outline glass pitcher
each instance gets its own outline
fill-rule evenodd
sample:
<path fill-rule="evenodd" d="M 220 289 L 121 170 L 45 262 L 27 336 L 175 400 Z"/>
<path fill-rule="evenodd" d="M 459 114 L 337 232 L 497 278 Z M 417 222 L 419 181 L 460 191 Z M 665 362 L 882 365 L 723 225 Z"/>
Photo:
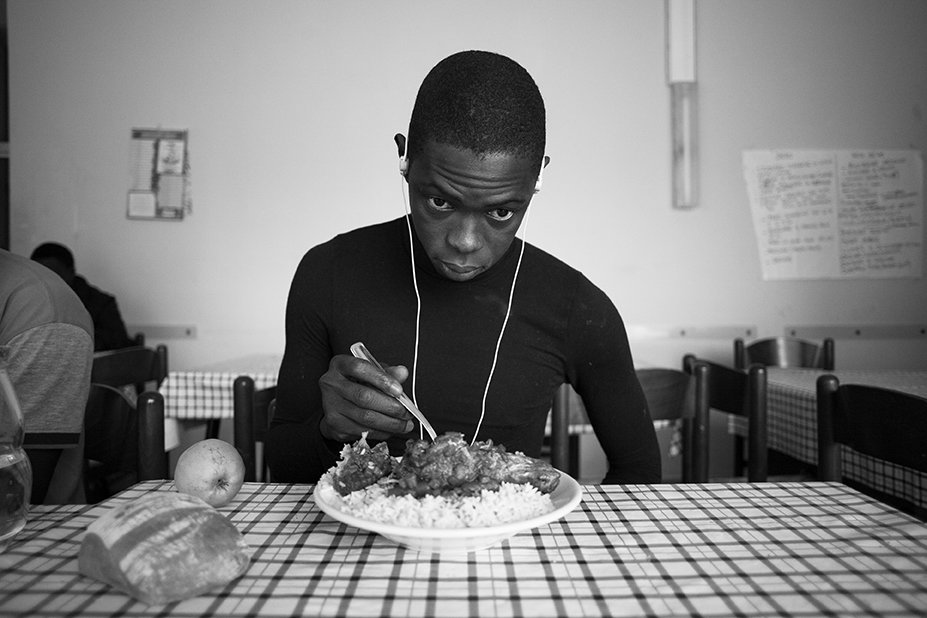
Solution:
<path fill-rule="evenodd" d="M 24 428 L 22 411 L 19 406 L 11 380 L 4 366 L 0 363 L 0 552 L 4 551 L 10 542 L 25 525 L 31 496 L 32 478 L 32 467 L 23 447 Z"/>

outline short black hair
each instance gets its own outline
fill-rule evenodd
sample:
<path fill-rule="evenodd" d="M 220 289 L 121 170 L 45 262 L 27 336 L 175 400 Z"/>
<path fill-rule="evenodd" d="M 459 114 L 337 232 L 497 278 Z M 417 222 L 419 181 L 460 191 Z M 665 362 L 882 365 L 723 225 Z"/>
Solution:
<path fill-rule="evenodd" d="M 58 261 L 70 270 L 74 271 L 75 267 L 74 258 L 72 252 L 66 247 L 57 243 L 48 242 L 40 245 L 32 252 L 31 259 L 35 261 L 40 261 L 46 259 L 54 259 Z"/>
<path fill-rule="evenodd" d="M 538 161 L 539 170 L 545 151 L 545 109 L 543 99 L 535 82 L 525 68 L 506 56 L 486 51 L 462 51 L 445 58 L 430 71 L 423 81 L 417 95 L 410 122 L 408 142 L 410 160 L 422 152 L 423 144 L 430 140 L 456 147 L 466 148 L 481 156 L 496 153 L 512 154 Z"/>

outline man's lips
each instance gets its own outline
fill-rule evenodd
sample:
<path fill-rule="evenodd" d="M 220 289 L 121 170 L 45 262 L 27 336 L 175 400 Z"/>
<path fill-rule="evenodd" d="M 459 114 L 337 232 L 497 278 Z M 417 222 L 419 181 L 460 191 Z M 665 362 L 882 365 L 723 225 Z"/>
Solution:
<path fill-rule="evenodd" d="M 457 264 L 452 262 L 442 261 L 442 263 L 446 269 L 457 274 L 465 275 L 479 270 L 480 266 L 470 265 L 465 265 Z"/>
<path fill-rule="evenodd" d="M 457 281 L 467 281 L 477 276 L 485 270 L 483 266 L 462 264 L 440 260 L 435 263 L 436 267 L 446 278 Z"/>

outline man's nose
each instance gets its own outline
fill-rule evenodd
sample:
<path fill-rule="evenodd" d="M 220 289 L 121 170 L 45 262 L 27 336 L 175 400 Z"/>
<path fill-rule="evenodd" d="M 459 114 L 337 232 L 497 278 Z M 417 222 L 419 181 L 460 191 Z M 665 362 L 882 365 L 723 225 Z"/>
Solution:
<path fill-rule="evenodd" d="M 467 216 L 461 219 L 450 231 L 448 237 L 448 243 L 457 251 L 461 253 L 471 253 L 480 250 L 483 245 L 483 241 L 479 223 L 475 217 Z"/>

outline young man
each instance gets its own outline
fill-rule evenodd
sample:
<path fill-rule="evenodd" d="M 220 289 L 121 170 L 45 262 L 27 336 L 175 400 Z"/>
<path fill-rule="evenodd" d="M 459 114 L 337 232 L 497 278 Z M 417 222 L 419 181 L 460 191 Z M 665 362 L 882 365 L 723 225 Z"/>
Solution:
<path fill-rule="evenodd" d="M 408 140 L 397 134 L 401 169 L 408 186 L 410 216 L 349 232 L 310 250 L 302 259 L 291 286 L 286 315 L 286 348 L 278 380 L 277 405 L 266 452 L 275 480 L 314 483 L 337 459 L 343 444 L 357 440 L 364 431 L 370 440 L 389 440 L 391 452 L 401 454 L 406 440 L 420 435 L 410 416 L 393 397 L 404 387 L 438 432 L 462 432 L 467 440 L 488 440 L 535 457 L 540 453 L 547 415 L 558 386 L 568 381 L 580 395 L 610 464 L 604 482 L 659 482 L 661 470 L 655 432 L 634 368 L 623 321 L 610 299 L 579 272 L 514 235 L 526 216 L 546 164 L 544 103 L 534 81 L 520 65 L 498 54 L 472 51 L 455 54 L 440 62 L 423 81 L 412 114 Z M 349 347 L 359 340 L 388 368 L 389 375 L 350 355 Z"/>

